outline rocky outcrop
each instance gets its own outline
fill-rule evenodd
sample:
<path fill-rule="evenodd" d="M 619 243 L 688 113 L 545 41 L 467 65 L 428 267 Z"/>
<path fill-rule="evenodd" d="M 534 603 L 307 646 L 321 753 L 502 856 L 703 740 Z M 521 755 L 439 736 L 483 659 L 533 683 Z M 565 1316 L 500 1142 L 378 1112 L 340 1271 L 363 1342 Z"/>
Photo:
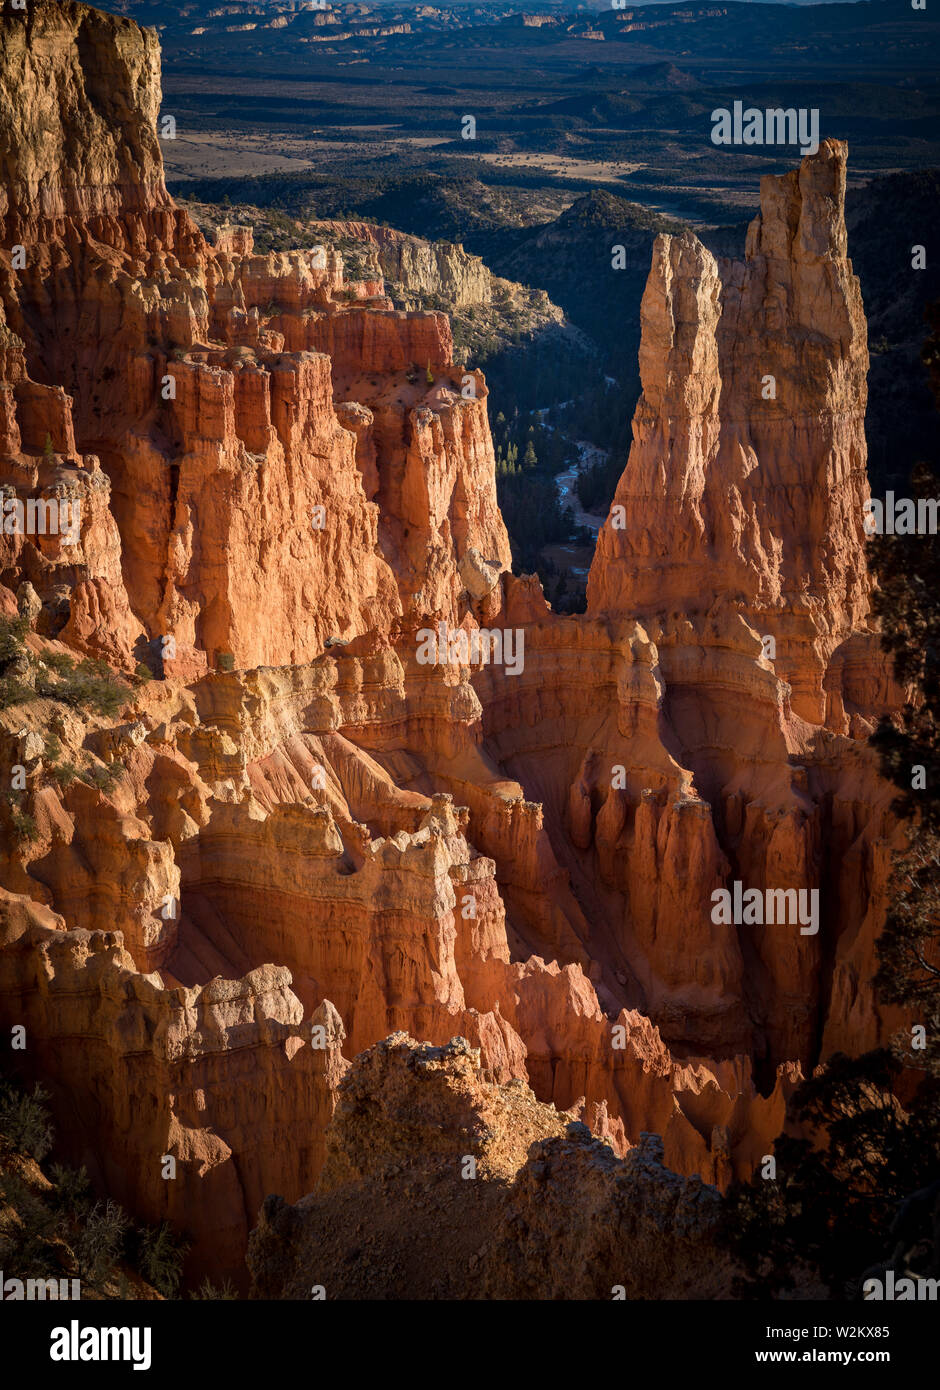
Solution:
<path fill-rule="evenodd" d="M 803 1056 L 824 1005 L 817 995 L 821 971 L 832 956 L 841 992 L 844 953 L 862 921 L 867 950 L 874 940 L 868 910 L 839 862 L 852 859 L 870 891 L 881 879 L 887 836 L 884 795 L 867 759 L 848 744 L 871 733 L 877 713 L 900 703 L 870 624 L 864 550 L 866 331 L 858 284 L 846 252 L 844 209 L 846 147 L 828 140 L 795 173 L 762 180 L 762 210 L 749 229 L 745 262 L 717 262 L 692 234 L 658 238 L 642 307 L 641 396 L 634 420 L 634 443 L 591 567 L 588 613 L 603 620 L 641 621 L 655 648 L 674 753 L 689 770 L 678 803 L 638 808 L 635 833 L 649 845 L 632 876 L 649 957 L 666 916 L 700 923 L 706 935 L 691 941 L 693 951 L 707 952 L 720 994 L 743 1005 L 745 961 L 776 982 L 766 1019 L 776 1058 Z M 678 884 L 682 875 L 659 872 L 674 852 L 686 863 L 692 853 L 713 888 L 738 882 L 762 891 L 798 883 L 820 893 L 820 933 L 792 934 L 714 930 L 698 906 L 703 896 L 662 902 L 663 880 Z M 851 845 L 844 840 L 846 803 L 865 804 L 866 831 L 853 818 Z M 662 1005 L 677 1019 L 689 1013 L 670 987 Z M 722 1033 L 737 1026 L 722 1005 Z M 820 818 L 824 796 L 832 794 L 832 814 Z M 677 811 L 688 829 L 677 836 L 672 825 Z M 653 1009 L 670 1036 L 676 1024 Z"/>
<path fill-rule="evenodd" d="M 460 360 L 539 341 L 563 344 L 579 356 L 593 351 L 545 291 L 494 274 L 479 257 L 466 252 L 462 245 L 444 241 L 430 241 L 383 226 L 366 222 L 329 220 L 310 224 L 311 233 L 357 261 L 367 282 L 380 286 L 397 308 L 412 311 L 446 307 L 456 341 L 460 344 L 457 355 Z M 424 357 L 414 359 L 421 370 L 426 366 Z"/>
<path fill-rule="evenodd" d="M 864 622 L 868 609 L 862 508 L 866 495 L 864 422 L 868 360 L 866 328 L 859 287 L 847 255 L 844 213 L 846 146 L 825 140 L 818 154 L 804 160 L 799 172 L 763 179 L 761 211 L 749 229 L 745 262 L 718 262 L 692 233 L 658 237 L 642 306 L 641 376 L 644 390 L 634 419 L 634 447 L 601 535 L 589 582 L 589 610 L 640 617 L 680 612 L 699 637 L 706 616 L 715 632 L 745 623 L 775 652 L 768 665 L 789 686 L 792 711 L 815 725 L 831 722 L 834 712 L 824 681 L 834 653 Z M 837 727 L 847 732 L 849 719 L 842 714 Z"/>
<path fill-rule="evenodd" d="M 492 276 L 486 269 L 481 257 L 467 253 L 462 246 L 446 242 L 431 242 L 379 225 L 360 222 L 329 221 L 317 225 L 325 235 L 350 239 L 373 251 L 375 263 L 382 277 L 393 282 L 403 290 L 421 296 L 431 294 L 440 295 L 455 309 L 491 304 L 493 296 Z"/>
<path fill-rule="evenodd" d="M 385 1106 L 383 1164 L 405 1144 L 425 1209 L 464 1222 L 449 1164 L 454 1133 L 491 1176 L 466 1188 L 492 1238 L 471 1296 L 562 1296 L 564 1275 L 540 1272 L 533 1250 L 590 1248 L 595 1275 L 571 1275 L 578 1297 L 612 1296 L 598 1284 L 721 1292 L 721 1271 L 697 1274 L 717 1189 L 750 1172 L 772 1148 L 791 1088 L 834 1048 L 856 1052 L 884 1038 L 897 1021 L 874 1006 L 869 983 L 895 828 L 865 737 L 897 700 L 870 626 L 863 542 L 865 324 L 843 236 L 844 147 L 829 141 L 793 175 L 767 181 L 743 264 L 717 262 L 691 237 L 658 240 L 646 294 L 635 444 L 592 567 L 586 616 L 552 614 L 534 577 L 514 578 L 498 506 L 483 374 L 455 367 L 447 316 L 393 308 L 377 278 L 349 279 L 336 245 L 256 255 L 250 228 L 222 227 L 211 245 L 164 190 L 157 137 L 159 82 L 155 37 L 77 3 L 38 0 L 0 33 L 0 89 L 19 120 L 0 129 L 5 184 L 0 245 L 0 474 L 5 514 L 46 519 L 0 535 L 0 767 L 11 792 L 0 803 L 0 1024 L 27 1026 L 23 1071 L 53 1089 L 62 1134 L 99 1183 L 147 1219 L 171 1218 L 193 1241 L 193 1269 L 237 1275 L 251 1219 L 269 1192 L 295 1203 L 318 1182 L 333 1281 L 350 1291 L 348 1230 L 376 1200 L 350 1137 Z M 386 1289 L 463 1289 L 461 1270 L 404 1250 L 397 1196 L 388 1210 Z M 258 1286 L 291 1290 L 312 1277 L 302 1222 L 288 1269 L 272 1248 L 296 1223 L 282 1208 L 266 1213 Z M 715 894 L 781 893 L 782 921 L 715 912 Z M 348 1060 L 362 1052 L 335 1145 L 328 1155 L 324 1134 Z M 478 1055 L 435 1051 L 459 1034 Z M 401 1042 L 368 1049 L 403 1030 L 433 1050 Z M 542 1176 L 559 1199 L 537 1210 Z M 616 1251 L 626 1241 L 639 1247 L 630 1270 Z M 678 1244 L 653 1248 L 656 1223 Z M 606 1146 L 564 1126 L 583 1121 Z"/>
<path fill-rule="evenodd" d="M 731 1270 L 714 1256 L 712 1245 L 720 1208 L 719 1193 L 696 1179 L 681 1179 L 663 1166 L 660 1141 L 649 1135 L 621 1161 L 581 1123 L 537 1101 L 523 1083 L 498 1087 L 481 1080 L 478 1055 L 461 1037 L 435 1049 L 397 1033 L 359 1057 L 344 1079 L 328 1136 L 328 1157 L 318 1190 L 292 1207 L 274 1195 L 266 1201 L 248 1247 L 253 1297 L 307 1299 L 315 1287 L 326 1299 L 663 1299 L 727 1295 Z"/>
<path fill-rule="evenodd" d="M 192 1263 L 192 1273 L 221 1270 L 238 1280 L 247 1232 L 246 1219 L 272 1187 L 285 1185 L 288 1153 L 298 1180 L 288 1185 L 300 1196 L 323 1157 L 324 1132 L 346 1064 L 340 1053 L 345 1031 L 328 1001 L 307 1017 L 291 988 L 290 972 L 278 966 L 259 969 L 238 980 L 217 979 L 197 988 L 164 988 L 158 975 L 139 975 L 117 932 L 70 930 L 51 912 L 0 891 L 0 986 L 6 1015 L 25 1028 L 29 1063 L 48 1083 L 60 1120 L 63 1149 L 74 1162 L 84 1164 L 95 1182 L 149 1221 L 169 1221 L 202 1237 Z"/>

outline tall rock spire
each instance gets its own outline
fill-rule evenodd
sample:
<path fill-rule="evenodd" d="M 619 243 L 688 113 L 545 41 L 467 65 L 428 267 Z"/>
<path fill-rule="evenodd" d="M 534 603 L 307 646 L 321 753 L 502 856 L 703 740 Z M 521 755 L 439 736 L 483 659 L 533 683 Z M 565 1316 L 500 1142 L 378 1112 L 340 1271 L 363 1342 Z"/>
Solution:
<path fill-rule="evenodd" d="M 761 180 L 761 211 L 749 228 L 744 262 L 717 261 L 692 233 L 658 237 L 642 306 L 641 375 L 643 390 L 633 421 L 634 442 L 607 521 L 601 532 L 588 586 L 589 611 L 648 617 L 682 611 L 696 630 L 707 613 L 713 634 L 742 619 L 768 642 L 776 674 L 791 687 L 792 709 L 813 724 L 826 720 L 825 672 L 834 651 L 864 619 L 868 609 L 862 505 L 867 494 L 864 422 L 868 360 L 866 330 L 859 285 L 847 253 L 844 204 L 847 147 L 828 139 L 794 172 Z"/>

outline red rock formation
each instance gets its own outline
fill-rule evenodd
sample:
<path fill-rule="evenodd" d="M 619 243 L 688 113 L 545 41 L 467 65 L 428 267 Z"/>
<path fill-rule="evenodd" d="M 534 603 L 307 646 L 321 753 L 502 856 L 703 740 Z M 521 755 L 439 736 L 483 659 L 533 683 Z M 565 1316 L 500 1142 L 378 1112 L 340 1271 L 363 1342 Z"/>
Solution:
<path fill-rule="evenodd" d="M 272 1187 L 301 1193 L 323 1159 L 325 1130 L 346 1064 L 339 1052 L 345 1035 L 336 1012 L 327 1002 L 306 1019 L 285 968 L 264 967 L 239 980 L 216 979 L 195 989 L 164 988 L 156 975 L 140 975 L 116 932 L 70 930 L 51 912 L 0 890 L 0 987 L 9 1016 L 25 1027 L 30 1062 L 49 1083 L 63 1130 L 64 1148 L 111 1194 L 151 1221 L 168 1219 L 203 1236 L 193 1269 L 224 1269 L 237 1279 L 251 1214 Z M 175 1172 L 168 1175 L 167 1157 L 175 1159 Z"/>
<path fill-rule="evenodd" d="M 422 602 L 456 622 L 462 590 L 456 566 L 472 544 L 500 569 L 509 567 L 508 541 L 498 512 L 482 383 L 478 400 L 463 400 L 444 314 L 401 313 L 346 302 L 341 260 L 322 249 L 254 257 L 250 238 L 232 233 L 212 248 L 165 191 L 156 127 L 160 96 L 156 37 L 79 5 L 39 5 L 29 24 L 4 26 L 0 50 L 5 102 L 23 113 L 23 128 L 5 155 L 5 195 L 0 207 L 4 247 L 24 246 L 25 266 L 15 269 L 13 254 L 0 256 L 0 292 L 9 328 L 24 344 L 14 388 L 22 449 L 40 453 L 47 432 L 56 451 L 97 453 L 112 483 L 112 510 L 121 532 L 125 595 L 119 593 L 120 575 L 112 570 L 97 581 L 98 593 L 77 595 L 76 635 L 88 637 L 97 608 L 135 615 L 110 633 L 111 656 L 129 666 L 138 635 L 159 649 L 171 637 L 191 672 L 229 652 L 240 666 L 304 661 L 323 649 L 324 639 L 388 626 L 426 579 L 435 587 Z M 382 379 L 375 440 L 353 439 L 334 410 L 334 391 L 359 377 Z M 367 500 L 356 458 L 372 448 L 385 489 L 380 502 L 392 533 L 379 539 L 377 507 Z M 56 384 L 57 395 L 23 378 L 26 371 Z M 123 91 L 133 90 L 138 104 L 126 112 Z M 412 589 L 413 558 L 420 554 L 422 571 Z"/>
<path fill-rule="evenodd" d="M 865 428 L 867 336 L 859 286 L 847 255 L 844 206 L 847 149 L 831 139 L 796 172 L 761 180 L 761 211 L 749 228 L 745 261 L 719 264 L 692 234 L 658 237 L 642 308 L 641 373 L 644 391 L 634 419 L 634 446 L 601 537 L 589 581 L 589 610 L 640 617 L 678 612 L 698 631 L 707 615 L 716 626 L 746 625 L 775 640 L 774 672 L 790 685 L 792 711 L 816 725 L 826 721 L 823 675 L 836 648 L 860 627 L 868 611 L 862 505 L 867 495 Z"/>
<path fill-rule="evenodd" d="M 374 283 L 347 286 L 340 257 L 320 248 L 256 257 L 248 229 L 225 228 L 211 247 L 165 192 L 156 129 L 160 93 L 155 35 L 77 3 L 34 0 L 28 20 L 0 32 L 0 92 L 23 117 L 2 132 L 0 272 L 0 479 L 6 500 L 79 500 L 78 535 L 0 534 L 0 614 L 23 613 L 30 629 L 0 675 L 18 684 L 0 714 L 0 768 L 18 769 L 17 809 L 2 801 L 0 1021 L 28 1025 L 24 1068 L 54 1087 L 62 1133 L 99 1180 L 145 1217 L 176 1219 L 195 1241 L 194 1268 L 237 1273 L 252 1215 L 270 1190 L 296 1201 L 316 1183 L 343 1059 L 402 1029 L 435 1045 L 461 1034 L 478 1050 L 487 1083 L 531 1083 L 540 1100 L 582 1117 L 641 1173 L 640 1135 L 657 1131 L 670 1170 L 720 1185 L 751 1170 L 780 1131 L 788 1091 L 831 1048 L 866 1048 L 889 1030 L 867 987 L 884 898 L 891 821 L 864 737 L 895 698 L 869 626 L 863 545 L 865 326 L 843 232 L 845 148 L 829 141 L 793 175 L 765 181 L 744 264 L 717 264 L 692 236 L 658 241 L 646 295 L 635 443 L 591 571 L 587 616 L 553 615 L 533 578 L 515 580 L 498 506 L 483 376 L 455 369 L 445 315 L 394 313 Z M 753 889 L 820 890 L 819 933 L 715 919 L 711 894 L 736 880 Z M 69 656 L 101 656 L 125 674 L 117 714 L 67 686 Z M 519 667 L 470 661 L 469 633 L 513 633 Z M 421 643 L 442 624 L 469 644 L 426 661 Z M 178 1158 L 175 1180 L 160 1177 L 163 1154 Z"/>

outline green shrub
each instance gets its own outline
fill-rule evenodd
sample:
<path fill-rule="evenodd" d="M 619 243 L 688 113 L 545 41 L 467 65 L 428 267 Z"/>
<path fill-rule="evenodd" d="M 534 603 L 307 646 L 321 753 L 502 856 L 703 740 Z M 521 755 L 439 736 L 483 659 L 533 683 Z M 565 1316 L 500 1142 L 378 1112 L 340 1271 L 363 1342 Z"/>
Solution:
<path fill-rule="evenodd" d="M 9 674 L 6 668 L 17 658 L 27 655 L 33 667 L 35 663 L 25 647 L 24 637 L 29 629 L 25 615 L 12 619 L 0 619 L 0 709 L 30 699 L 45 697 L 61 701 L 79 709 L 90 710 L 103 716 L 116 716 L 129 697 L 131 687 L 118 679 L 104 661 L 88 658 L 77 660 L 66 653 L 51 651 L 44 654 L 35 683 L 35 689 Z"/>
<path fill-rule="evenodd" d="M 116 759 L 114 763 L 102 765 L 94 765 L 79 774 L 86 785 L 93 786 L 106 793 L 110 793 L 115 787 L 123 775 L 125 770 L 124 765 Z"/>
<path fill-rule="evenodd" d="M 32 842 L 36 840 L 39 834 L 37 822 L 31 814 L 23 811 L 18 806 L 12 805 L 10 814 L 11 822 L 14 833 L 20 841 Z"/>
<path fill-rule="evenodd" d="M 46 662 L 59 679 L 50 679 L 48 675 L 40 674 L 36 684 L 36 694 L 60 701 L 80 710 L 90 710 L 102 716 L 111 717 L 116 716 L 129 698 L 130 689 L 123 681 L 119 681 L 104 661 L 86 658 L 76 663 L 72 658 L 59 653 L 46 658 Z"/>
<path fill-rule="evenodd" d="M 77 779 L 81 777 L 81 771 L 74 763 L 66 762 L 52 767 L 50 771 L 52 776 L 61 790 L 65 790 Z"/>
<path fill-rule="evenodd" d="M 25 614 L 14 618 L 0 618 L 0 710 L 36 697 L 30 686 L 10 673 L 8 669 L 14 661 L 28 654 L 25 644 L 25 637 L 30 627 Z"/>
<path fill-rule="evenodd" d="M 0 678 L 0 709 L 8 708 L 36 697 L 36 692 L 29 686 L 12 678 Z"/>
<path fill-rule="evenodd" d="M 238 1297 L 237 1292 L 229 1280 L 225 1280 L 221 1286 L 214 1286 L 206 1276 L 196 1290 L 190 1292 L 189 1297 L 195 1300 L 212 1300 L 235 1301 Z"/>
<path fill-rule="evenodd" d="M 49 669 L 63 676 L 71 674 L 76 666 L 76 660 L 66 653 L 53 651 L 44 653 L 43 661 Z"/>
<path fill-rule="evenodd" d="M 0 1269 L 7 1269 L 20 1278 L 78 1277 L 85 1290 L 109 1297 L 131 1298 L 136 1295 L 121 1265 L 126 1261 L 130 1236 L 136 1249 L 150 1236 L 154 1266 L 163 1271 L 165 1287 L 174 1286 L 172 1253 L 180 1247 L 159 1232 L 137 1232 L 118 1202 L 95 1199 L 86 1169 L 53 1163 L 48 1173 L 52 1186 L 41 1191 L 27 1173 L 0 1170 Z M 10 1081 L 0 1080 L 0 1134 L 7 1145 L 40 1161 L 51 1149 L 53 1131 L 45 1105 L 46 1093 L 37 1086 L 29 1096 Z"/>
<path fill-rule="evenodd" d="M 16 794 L 7 792 L 6 799 L 9 809 L 10 822 L 14 834 L 17 840 L 31 842 L 38 837 L 38 828 L 35 818 L 28 812 L 22 809 Z"/>
<path fill-rule="evenodd" d="M 62 754 L 62 746 L 58 737 L 54 734 L 50 734 L 45 738 L 44 756 L 48 766 L 48 773 L 57 784 L 60 790 L 64 790 L 80 776 L 80 769 L 74 764 L 70 762 L 58 762 Z"/>
<path fill-rule="evenodd" d="M 25 651 L 25 637 L 29 630 L 29 622 L 25 615 L 21 615 L 15 618 L 0 617 L 0 670 Z"/>
<path fill-rule="evenodd" d="M 83 1284 L 98 1290 L 113 1273 L 115 1266 L 123 1254 L 125 1238 L 130 1226 L 129 1217 L 115 1201 L 98 1201 L 88 1210 L 77 1236 L 72 1243 L 78 1275 Z"/>
<path fill-rule="evenodd" d="M 176 1296 L 182 1276 L 182 1263 L 189 1245 L 171 1229 L 166 1221 L 159 1226 L 146 1228 L 142 1234 L 138 1266 L 144 1278 L 166 1298 L 172 1298 Z"/>
<path fill-rule="evenodd" d="M 38 1163 L 46 1156 L 52 1147 L 54 1133 L 50 1113 L 44 1103 L 48 1098 L 48 1093 L 38 1084 L 29 1096 L 8 1081 L 0 1081 L 0 1133 L 16 1151 L 30 1154 Z"/>
<path fill-rule="evenodd" d="M 55 1190 L 49 1195 L 52 1206 L 59 1213 L 74 1218 L 84 1217 L 91 1208 L 92 1203 L 89 1177 L 84 1167 L 75 1169 L 66 1165 L 52 1164 L 49 1175 Z"/>
<path fill-rule="evenodd" d="M 18 1174 L 4 1172 L 0 1177 L 0 1267 L 16 1274 L 17 1278 L 49 1277 L 56 1264 L 52 1242 L 58 1232 L 59 1219 L 40 1193 Z"/>

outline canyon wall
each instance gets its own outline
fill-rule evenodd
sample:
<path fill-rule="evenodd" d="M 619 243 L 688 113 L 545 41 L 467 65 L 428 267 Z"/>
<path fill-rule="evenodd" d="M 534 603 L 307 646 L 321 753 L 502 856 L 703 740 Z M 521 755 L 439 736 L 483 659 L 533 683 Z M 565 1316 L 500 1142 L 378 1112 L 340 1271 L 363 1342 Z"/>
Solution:
<path fill-rule="evenodd" d="M 398 284 L 403 291 L 421 295 L 434 294 L 443 296 L 454 309 L 491 304 L 494 278 L 479 257 L 466 252 L 462 245 L 441 241 L 434 242 L 399 232 L 392 228 L 364 222 L 331 220 L 320 224 L 324 232 L 360 243 L 365 254 L 369 255 L 381 276 Z"/>
<path fill-rule="evenodd" d="M 242 1279 L 247 1236 L 268 1193 L 295 1204 L 325 1175 L 324 1195 L 365 1178 L 329 1167 L 345 1130 L 329 1126 L 349 1061 L 366 1051 L 352 1087 L 394 1088 L 401 1054 L 373 1046 L 399 1032 L 439 1048 L 458 1035 L 478 1055 L 459 1086 L 533 1089 L 547 1168 L 568 1195 L 620 1160 L 631 1183 L 728 1185 L 772 1150 L 792 1087 L 834 1048 L 859 1052 L 891 1031 L 868 987 L 895 829 L 866 739 L 881 711 L 898 704 L 870 622 L 860 504 L 865 492 L 865 321 L 844 238 L 845 147 L 829 140 L 793 174 L 765 181 L 743 262 L 717 263 L 692 236 L 658 239 L 643 306 L 642 387 L 631 453 L 591 569 L 587 615 L 552 614 L 534 577 L 514 577 L 498 505 L 483 374 L 454 367 L 447 316 L 394 310 L 378 280 L 347 281 L 340 254 L 320 246 L 256 256 L 249 228 L 222 228 L 211 245 L 165 192 L 159 146 L 159 62 L 156 35 L 71 1 L 38 0 L 0 33 L 0 95 L 18 120 L 0 127 L 0 484 L 5 502 L 67 502 L 74 528 L 0 534 L 0 775 L 13 794 L 0 804 L 0 1033 L 23 1024 L 28 1045 L 12 1061 L 52 1089 L 63 1146 L 142 1218 L 174 1220 L 192 1239 L 191 1270 Z M 732 886 L 819 894 L 814 929 L 716 918 L 712 894 Z M 535 1273 L 506 1231 L 482 1286 L 501 1298 L 533 1287 Z M 484 1204 L 508 1191 L 538 1228 L 533 1171 L 519 1148 Z M 519 662 L 473 660 L 471 634 L 512 635 Z M 607 1142 L 586 1155 L 563 1145 L 574 1120 Z M 406 1126 L 398 1142 L 420 1167 L 428 1134 Z M 255 1245 L 258 1286 L 292 1288 L 293 1272 L 268 1273 Z M 576 1242 L 584 1219 L 573 1204 L 563 1240 Z M 266 1205 L 262 1235 L 289 1218 Z"/>

